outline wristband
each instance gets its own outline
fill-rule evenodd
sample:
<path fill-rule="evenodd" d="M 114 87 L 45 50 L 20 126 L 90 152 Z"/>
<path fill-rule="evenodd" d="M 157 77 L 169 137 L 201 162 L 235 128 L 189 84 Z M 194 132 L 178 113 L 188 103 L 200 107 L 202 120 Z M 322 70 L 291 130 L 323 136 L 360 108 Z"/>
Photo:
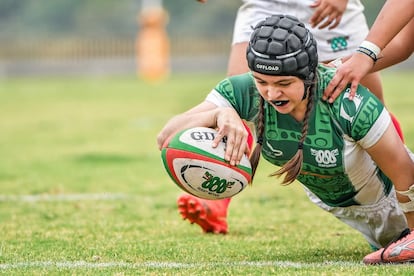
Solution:
<path fill-rule="evenodd" d="M 370 57 L 374 62 L 375 64 L 378 59 L 376 54 L 372 51 L 368 49 L 364 48 L 360 46 L 361 47 L 358 47 L 356 51 L 364 54 Z"/>
<path fill-rule="evenodd" d="M 359 47 L 361 47 L 369 50 L 373 52 L 376 56 L 377 57 L 378 57 L 381 51 L 381 49 L 375 44 L 369 41 L 366 40 L 362 42 Z"/>
<path fill-rule="evenodd" d="M 375 44 L 369 41 L 365 40 L 366 41 L 363 41 L 357 49 L 356 51 L 364 54 L 368 56 L 372 59 L 373 59 L 374 63 L 378 60 L 381 49 Z"/>

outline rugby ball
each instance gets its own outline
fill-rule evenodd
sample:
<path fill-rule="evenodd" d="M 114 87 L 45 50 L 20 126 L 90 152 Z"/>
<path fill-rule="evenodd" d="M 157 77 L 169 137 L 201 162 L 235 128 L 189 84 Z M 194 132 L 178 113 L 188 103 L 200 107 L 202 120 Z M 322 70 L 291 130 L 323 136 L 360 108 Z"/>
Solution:
<path fill-rule="evenodd" d="M 203 127 L 196 127 L 180 131 L 171 138 L 167 145 L 162 148 L 161 155 L 163 164 L 170 178 L 183 190 L 197 197 L 211 200 L 229 198 L 241 192 L 251 181 L 252 171 L 250 162 L 246 153 L 238 166 L 231 166 L 224 158 L 226 144 L 223 139 L 216 148 L 212 148 L 212 142 L 216 136 L 217 132 L 215 129 Z"/>

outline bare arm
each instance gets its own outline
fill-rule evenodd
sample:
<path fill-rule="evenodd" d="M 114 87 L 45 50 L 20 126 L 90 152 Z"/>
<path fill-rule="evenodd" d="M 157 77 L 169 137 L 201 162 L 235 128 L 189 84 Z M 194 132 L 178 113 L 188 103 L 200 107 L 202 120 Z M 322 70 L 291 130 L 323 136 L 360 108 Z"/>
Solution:
<path fill-rule="evenodd" d="M 374 72 L 391 66 L 399 63 L 409 58 L 414 50 L 414 17 L 387 45 L 381 52 L 381 58 L 377 61 L 373 67 L 370 72 Z"/>
<path fill-rule="evenodd" d="M 178 132 L 178 131 L 193 127 L 214 127 L 216 126 L 214 110 L 218 107 L 210 102 L 205 101 L 185 112 L 175 116 L 170 119 L 159 133 L 157 136 L 157 140 L 158 148 L 161 149 L 171 136 Z"/>
<path fill-rule="evenodd" d="M 403 29 L 414 16 L 414 0 L 387 0 L 379 13 L 366 38 L 370 42 L 374 43 L 382 49 Z"/>
<path fill-rule="evenodd" d="M 310 24 L 313 28 L 317 27 L 321 29 L 328 27 L 328 29 L 332 29 L 338 26 L 342 18 L 343 13 L 345 12 L 348 0 L 315 0 L 315 2 L 309 7 L 314 9 L 314 12 L 312 16 L 309 21 Z"/>
<path fill-rule="evenodd" d="M 414 164 L 407 152 L 400 138 L 394 128 L 392 124 L 390 124 L 385 132 L 378 142 L 367 150 L 373 159 L 383 172 L 390 178 L 394 185 L 396 190 L 401 191 L 406 191 L 410 186 L 414 184 Z M 414 227 L 414 212 L 405 213 L 408 221 L 408 225 L 412 230 Z M 409 201 L 409 198 L 401 195 L 397 193 L 398 200 L 403 203 Z"/>
<path fill-rule="evenodd" d="M 413 47 L 413 34 L 414 0 L 388 0 L 383 6 L 369 33 L 366 40 L 377 45 L 381 49 L 383 49 L 382 58 L 378 62 L 379 64 L 374 69 L 374 61 L 369 57 L 364 54 L 357 52 L 352 55 L 344 64 L 339 67 L 335 75 L 327 87 L 324 92 L 324 99 L 328 99 L 331 103 L 342 92 L 349 83 L 351 83 L 351 92 L 350 90 L 351 99 L 355 94 L 357 86 L 362 78 L 367 74 L 373 70 L 379 70 L 396 63 L 411 55 Z M 406 48 L 402 51 L 398 51 L 398 47 L 402 47 L 400 43 L 406 43 Z M 411 53 L 407 53 L 411 50 Z"/>
<path fill-rule="evenodd" d="M 217 107 L 215 104 L 205 101 L 184 113 L 175 116 L 170 119 L 157 136 L 157 140 L 158 148 L 161 150 L 165 145 L 170 137 L 179 131 L 188 128 L 202 126 L 215 128 L 218 130 L 218 134 L 213 141 L 212 146 L 216 147 L 221 139 L 227 136 L 226 147 L 225 160 L 230 162 L 231 165 L 238 165 L 244 154 L 249 152 L 247 141 L 248 133 L 239 115 L 233 108 L 227 107 Z"/>

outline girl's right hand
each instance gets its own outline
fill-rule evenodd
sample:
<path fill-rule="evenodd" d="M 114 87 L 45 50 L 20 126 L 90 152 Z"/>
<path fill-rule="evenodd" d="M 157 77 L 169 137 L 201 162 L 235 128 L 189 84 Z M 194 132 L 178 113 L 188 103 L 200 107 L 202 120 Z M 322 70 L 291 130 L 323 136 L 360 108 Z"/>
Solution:
<path fill-rule="evenodd" d="M 229 162 L 232 166 L 238 165 L 244 154 L 249 154 L 249 148 L 247 142 L 248 133 L 243 122 L 237 112 L 232 108 L 225 107 L 227 108 L 218 108 L 216 116 L 216 122 L 218 134 L 212 143 L 215 148 L 222 139 L 226 139 L 226 145 L 225 160 Z"/>

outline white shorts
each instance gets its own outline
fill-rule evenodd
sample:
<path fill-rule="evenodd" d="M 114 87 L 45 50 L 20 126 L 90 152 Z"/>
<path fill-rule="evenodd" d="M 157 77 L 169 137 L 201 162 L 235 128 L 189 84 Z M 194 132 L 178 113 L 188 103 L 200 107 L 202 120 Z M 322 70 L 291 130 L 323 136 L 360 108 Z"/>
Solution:
<path fill-rule="evenodd" d="M 399 205 L 394 188 L 387 197 L 386 195 L 376 203 L 369 205 L 358 205 L 346 207 L 331 207 L 322 202 L 322 201 L 306 188 L 304 189 L 311 201 L 324 210 L 330 213 L 346 224 L 357 230 L 361 233 L 371 246 L 381 248 L 385 246 L 394 239 L 398 237 L 404 229 L 408 228 L 407 220 Z"/>
<path fill-rule="evenodd" d="M 333 60 L 337 58 L 349 55 L 354 52 L 367 35 L 369 29 L 363 12 L 364 8 L 359 0 L 348 0 L 347 9 L 343 15 L 341 22 L 337 27 L 331 30 L 325 28 L 321 30 L 317 28 L 311 28 L 308 22 L 314 11 L 309 6 L 316 0 L 242 0 L 244 2 L 238 11 L 234 27 L 232 43 L 248 42 L 253 28 L 257 23 L 274 14 L 289 14 L 294 16 L 304 23 L 314 36 L 317 42 L 319 59 L 321 62 Z"/>

